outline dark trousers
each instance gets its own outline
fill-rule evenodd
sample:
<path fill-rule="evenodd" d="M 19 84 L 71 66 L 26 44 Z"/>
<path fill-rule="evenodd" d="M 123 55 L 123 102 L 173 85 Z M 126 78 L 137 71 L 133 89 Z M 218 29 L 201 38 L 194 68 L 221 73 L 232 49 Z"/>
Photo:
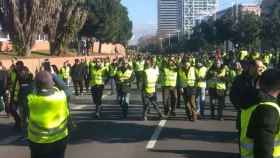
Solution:
<path fill-rule="evenodd" d="M 75 95 L 79 95 L 83 93 L 83 81 L 81 80 L 74 80 L 76 81 L 73 80 L 74 87 L 75 91 Z"/>
<path fill-rule="evenodd" d="M 142 80 L 142 76 L 143 72 L 141 71 L 136 71 L 135 74 L 136 79 L 137 89 L 141 88 L 141 85 L 140 87 Z"/>
<path fill-rule="evenodd" d="M 215 105 L 216 107 L 215 102 L 216 97 L 217 99 L 216 89 L 214 88 L 210 88 L 208 89 L 209 91 L 209 95 L 210 103 L 211 115 L 212 119 L 215 115 Z"/>
<path fill-rule="evenodd" d="M 31 158 L 64 158 L 65 154 L 66 146 L 67 146 L 68 138 L 65 138 L 63 139 L 53 143 L 45 144 L 40 144 L 29 141 L 29 145 L 31 152 Z"/>
<path fill-rule="evenodd" d="M 22 125 L 21 124 L 21 119 L 18 113 L 17 112 L 18 107 L 17 102 L 11 102 L 8 108 L 7 109 L 8 114 L 10 114 L 14 119 L 15 123 L 14 127 L 18 129 L 20 129 Z"/>
<path fill-rule="evenodd" d="M 196 96 L 194 91 L 195 91 L 194 87 L 186 87 L 188 88 L 184 88 L 184 96 L 185 108 L 187 117 L 190 119 L 191 119 L 191 116 L 193 121 L 196 121 L 197 117 L 196 110 Z"/>
<path fill-rule="evenodd" d="M 100 113 L 101 111 L 102 98 L 104 87 L 104 85 L 95 85 L 97 86 L 93 86 L 91 89 L 92 97 L 93 101 L 96 106 L 96 113 Z"/>
<path fill-rule="evenodd" d="M 216 95 L 217 103 L 218 119 L 224 118 L 223 117 L 223 112 L 225 105 L 225 95 L 226 91 L 224 90 L 216 90 Z M 213 103 L 211 106 L 211 115 L 214 116 L 215 114 L 215 106 Z"/>
<path fill-rule="evenodd" d="M 151 104 L 156 111 L 157 111 L 161 118 L 161 115 L 162 117 L 161 111 L 157 102 L 157 98 L 156 93 L 150 94 L 143 93 L 144 104 L 142 105 L 144 105 L 143 108 L 143 117 L 147 116 L 147 114 L 150 108 L 150 106 Z"/>
<path fill-rule="evenodd" d="M 180 108 L 181 106 L 181 95 L 182 97 L 181 90 L 183 88 L 178 87 L 177 88 L 177 108 Z"/>
<path fill-rule="evenodd" d="M 163 96 L 164 112 L 166 116 L 169 112 L 174 113 L 175 113 L 175 111 L 177 103 L 177 88 L 175 87 L 163 87 L 163 93 L 162 91 Z"/>
<path fill-rule="evenodd" d="M 87 78 L 85 78 L 85 87 L 87 92 L 89 92 L 89 89 L 90 85 L 89 87 L 90 80 Z"/>
<path fill-rule="evenodd" d="M 127 118 L 128 111 L 128 107 L 130 99 L 130 94 L 131 93 L 127 92 L 120 91 L 120 106 L 122 110 L 123 117 L 126 118 Z"/>

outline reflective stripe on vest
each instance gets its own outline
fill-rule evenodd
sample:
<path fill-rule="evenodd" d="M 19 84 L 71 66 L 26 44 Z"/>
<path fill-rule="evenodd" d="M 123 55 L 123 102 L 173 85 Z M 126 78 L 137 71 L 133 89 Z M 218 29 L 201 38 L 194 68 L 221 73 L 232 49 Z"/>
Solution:
<path fill-rule="evenodd" d="M 135 71 L 143 71 L 144 69 L 145 61 L 143 60 L 139 60 L 141 61 L 136 61 L 135 64 Z"/>
<path fill-rule="evenodd" d="M 195 86 L 196 78 L 195 68 L 194 67 L 190 67 L 187 73 L 187 86 L 194 87 Z"/>
<path fill-rule="evenodd" d="M 187 77 L 184 71 L 184 69 L 180 68 L 178 71 L 179 86 L 182 88 L 188 87 L 187 86 Z"/>
<path fill-rule="evenodd" d="M 150 94 L 152 94 L 156 92 L 156 85 L 158 78 L 158 74 L 159 76 L 158 70 L 153 68 L 148 68 L 150 69 L 147 69 L 144 71 L 146 79 L 145 78 L 146 82 L 145 89 L 145 93 Z"/>
<path fill-rule="evenodd" d="M 197 81 L 197 87 L 202 88 L 206 88 L 207 84 L 206 86 L 206 80 L 205 79 L 207 72 L 207 68 L 206 67 L 202 67 L 198 69 L 197 70 L 197 74 L 198 78 L 202 78 L 204 80 L 202 81 Z"/>
<path fill-rule="evenodd" d="M 221 90 L 226 90 L 226 85 L 225 81 L 219 80 L 219 78 L 227 77 L 226 76 L 226 69 L 222 69 L 222 71 L 218 73 L 218 77 L 217 75 L 218 79 L 218 80 L 216 84 L 216 89 Z"/>
<path fill-rule="evenodd" d="M 129 70 L 124 71 L 126 72 L 119 71 L 117 72 L 117 76 L 120 82 L 125 82 L 126 80 L 130 80 L 130 79 L 132 75 L 133 71 L 128 69 Z"/>
<path fill-rule="evenodd" d="M 172 87 L 176 87 L 177 79 L 177 72 L 175 71 L 173 71 L 167 68 L 164 68 L 163 73 L 164 73 L 163 76 L 163 86 Z"/>
<path fill-rule="evenodd" d="M 59 91 L 50 96 L 39 96 L 35 94 L 30 94 L 28 97 L 29 116 L 28 131 L 28 139 L 33 142 L 38 143 L 52 143 L 65 138 L 68 134 L 67 124 L 69 113 L 66 96 L 63 91 Z"/>
<path fill-rule="evenodd" d="M 244 110 L 242 110 L 241 115 L 241 127 L 240 142 L 241 152 L 240 150 L 241 157 L 246 158 L 253 158 L 254 156 L 254 144 L 252 139 L 247 137 L 247 132 L 250 120 L 252 115 L 256 108 L 260 105 L 271 106 L 275 108 L 278 112 L 279 116 L 280 114 L 280 108 L 276 103 L 270 102 L 264 102 L 257 105 L 253 106 L 248 109 Z M 280 131 L 278 131 L 278 132 L 275 136 L 273 153 L 273 157 L 276 158 L 280 157 Z"/>
<path fill-rule="evenodd" d="M 67 67 L 62 67 L 61 70 L 61 75 L 63 79 L 69 79 L 70 77 L 70 69 L 67 65 Z"/>
<path fill-rule="evenodd" d="M 91 86 L 100 85 L 104 85 L 104 74 L 105 68 L 95 69 L 97 68 L 92 68 L 91 71 L 91 80 L 90 82 Z"/>

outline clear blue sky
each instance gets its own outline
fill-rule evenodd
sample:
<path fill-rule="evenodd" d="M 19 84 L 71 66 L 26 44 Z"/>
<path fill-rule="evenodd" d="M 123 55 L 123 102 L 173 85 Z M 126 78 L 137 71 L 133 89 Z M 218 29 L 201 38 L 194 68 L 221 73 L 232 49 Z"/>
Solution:
<path fill-rule="evenodd" d="M 124 4 L 128 9 L 130 18 L 131 18 L 135 25 L 136 24 L 156 24 L 157 22 L 157 0 L 122 0 L 122 4 Z M 219 0 L 219 9 L 222 9 L 231 6 L 234 1 L 235 3 L 235 0 Z M 252 3 L 256 2 L 256 0 L 239 0 L 240 3 Z"/>
<path fill-rule="evenodd" d="M 136 38 L 142 35 L 147 34 L 153 33 L 156 31 L 157 27 L 157 0 L 122 0 L 122 4 L 128 8 L 129 16 L 130 18 L 133 22 L 133 27 L 134 25 L 133 31 L 136 36 Z M 230 7 L 235 0 L 219 0 L 219 8 L 220 10 L 225 8 Z M 255 2 L 258 0 L 238 0 L 240 4 L 241 3 L 248 3 L 250 4 Z"/>

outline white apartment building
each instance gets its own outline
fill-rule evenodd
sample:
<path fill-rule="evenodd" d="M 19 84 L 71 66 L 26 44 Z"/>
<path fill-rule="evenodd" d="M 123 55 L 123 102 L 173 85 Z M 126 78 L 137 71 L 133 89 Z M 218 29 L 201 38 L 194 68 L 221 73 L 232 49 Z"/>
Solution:
<path fill-rule="evenodd" d="M 192 33 L 192 30 L 194 26 L 198 24 L 201 20 L 207 16 L 212 16 L 217 10 L 217 1 L 219 0 L 158 0 L 158 32 L 159 36 L 165 38 L 169 36 L 177 35 L 181 34 Z"/>

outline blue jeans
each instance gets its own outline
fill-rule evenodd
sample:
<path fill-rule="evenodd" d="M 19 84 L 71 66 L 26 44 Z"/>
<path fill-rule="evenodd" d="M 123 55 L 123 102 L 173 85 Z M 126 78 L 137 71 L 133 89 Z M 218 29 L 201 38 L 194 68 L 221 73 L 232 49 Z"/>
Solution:
<path fill-rule="evenodd" d="M 126 93 L 122 92 L 120 94 L 120 105 L 123 113 L 123 117 L 126 118 L 127 117 L 128 109 L 129 101 L 130 97 L 130 93 Z"/>
<path fill-rule="evenodd" d="M 205 102 L 206 96 L 206 88 L 198 88 L 198 92 L 197 103 L 197 113 L 200 113 L 203 117 L 204 113 Z"/>

